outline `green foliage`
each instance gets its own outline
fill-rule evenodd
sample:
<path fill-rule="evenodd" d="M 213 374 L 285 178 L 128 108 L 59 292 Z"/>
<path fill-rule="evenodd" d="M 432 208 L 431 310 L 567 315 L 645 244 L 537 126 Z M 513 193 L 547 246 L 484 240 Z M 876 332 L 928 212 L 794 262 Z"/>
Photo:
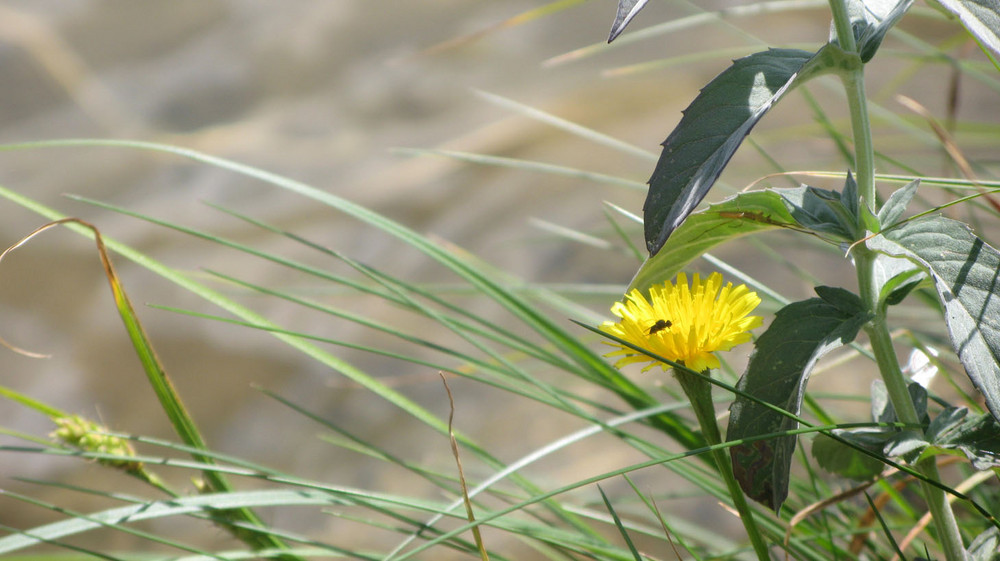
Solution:
<path fill-rule="evenodd" d="M 937 216 L 912 220 L 866 242 L 871 249 L 893 256 L 911 259 L 927 271 L 934 283 L 934 287 L 945 310 L 944 318 L 954 347 L 971 380 L 984 396 L 988 407 L 995 417 L 1000 418 L 1000 328 L 995 320 L 1000 317 L 1000 279 L 996 273 L 1000 268 L 1000 253 L 971 232 L 967 225 L 947 218 Z"/>
<path fill-rule="evenodd" d="M 757 341 L 747 370 L 736 387 L 749 397 L 737 396 L 730 409 L 728 439 L 734 443 L 754 435 L 777 433 L 796 428 L 797 422 L 762 404 L 767 403 L 798 416 L 809 375 L 821 356 L 845 344 L 852 342 L 863 324 L 871 317 L 857 296 L 842 289 L 826 287 L 816 287 L 820 297 L 790 304 L 778 312 L 770 327 Z M 789 473 L 796 443 L 795 435 L 734 445 L 731 452 L 736 478 L 747 495 L 774 510 L 779 510 L 788 493 Z"/>
<path fill-rule="evenodd" d="M 995 64 L 1000 56 L 1000 4 L 990 0 L 936 0 L 936 3 L 952 14 L 958 17 L 964 26 L 993 60 Z"/>
<path fill-rule="evenodd" d="M 819 465 L 825 470 L 853 480 L 862 481 L 868 480 L 880 474 L 884 468 L 884 463 L 875 457 L 860 450 L 864 449 L 875 454 L 880 454 L 885 442 L 885 437 L 881 432 L 871 433 L 856 430 L 848 432 L 833 432 L 842 439 L 850 442 L 854 446 L 849 446 L 838 440 L 822 434 L 818 435 L 812 442 L 811 453 Z"/>
<path fill-rule="evenodd" d="M 848 0 L 846 4 L 852 30 L 862 62 L 868 62 L 873 58 L 887 32 L 903 15 L 913 5 L 913 0 Z M 830 43 L 840 44 L 835 32 L 831 32 Z"/>
<path fill-rule="evenodd" d="M 973 541 L 969 548 L 969 561 L 996 561 L 1000 560 L 1000 531 L 996 528 L 991 528 L 976 537 Z"/>
<path fill-rule="evenodd" d="M 836 68 L 839 58 L 833 48 L 827 47 L 817 53 L 788 49 L 773 49 L 741 58 L 707 85 L 685 111 L 683 119 L 663 143 L 663 151 L 650 180 L 650 187 L 644 207 L 645 238 L 650 255 L 657 254 L 674 230 L 688 217 L 707 194 L 745 137 L 770 108 L 793 87 L 817 75 Z"/>
<path fill-rule="evenodd" d="M 691 215 L 674 232 L 659 251 L 647 258 L 631 281 L 628 291 L 639 289 L 645 291 L 653 284 L 674 276 L 685 268 L 691 261 L 717 245 L 746 235 L 784 227 L 796 227 L 795 222 L 782 196 L 784 189 L 747 192 L 735 195 L 720 202 L 711 204 L 704 210 Z"/>
<path fill-rule="evenodd" d="M 968 409 L 963 407 L 950 407 L 939 413 L 929 425 L 923 437 L 909 433 L 905 442 L 893 441 L 886 447 L 886 454 L 900 456 L 905 454 L 918 453 L 924 457 L 939 454 L 963 454 L 975 469 L 982 470 L 1000 467 L 1000 425 L 990 414 L 968 415 Z"/>
<path fill-rule="evenodd" d="M 984 396 L 994 418 L 1000 419 L 1000 333 L 995 322 L 1000 315 L 1000 254 L 958 222 L 940 218 L 901 221 L 920 184 L 918 178 L 892 194 L 884 205 L 876 206 L 873 146 L 865 96 L 863 64 L 872 60 L 887 33 L 911 6 L 913 0 L 848 0 L 831 2 L 834 22 L 829 43 L 811 57 L 806 51 L 767 51 L 738 60 L 703 89 L 670 135 L 651 179 L 644 209 L 646 242 L 651 255 L 631 284 L 642 289 L 675 272 L 669 263 L 683 263 L 705 249 L 695 246 L 714 207 L 697 216 L 686 237 L 678 241 L 662 264 L 655 257 L 705 197 L 748 132 L 788 89 L 823 71 L 837 71 L 845 85 L 855 138 L 855 181 L 850 173 L 843 193 L 804 188 L 785 198 L 794 227 L 850 243 L 847 250 L 854 253 L 861 296 L 839 289 L 818 287 L 821 298 L 790 304 L 778 312 L 770 328 L 758 341 L 732 407 L 728 438 L 737 444 L 732 450 L 734 473 L 747 495 L 777 511 L 787 496 L 794 436 L 740 444 L 745 438 L 794 428 L 795 421 L 764 405 L 768 403 L 798 415 L 809 373 L 821 354 L 852 341 L 864 325 L 869 333 L 892 413 L 875 413 L 915 425 L 922 419 L 904 382 L 886 326 L 886 307 L 901 303 L 927 275 L 933 280 L 953 346 L 973 383 Z M 939 490 L 930 485 L 938 478 L 936 467 L 917 457 L 917 452 L 950 447 L 932 445 L 929 440 L 956 414 L 946 408 L 921 435 L 911 430 L 898 434 L 868 434 L 869 442 L 855 442 L 858 451 L 874 452 L 881 437 L 887 437 L 886 454 L 908 456 L 927 477 L 924 486 L 947 559 L 956 560 L 966 557 L 955 519 Z M 1000 20 L 995 7 L 955 2 L 948 6 L 980 41 L 994 47 Z M 827 468 L 855 478 L 873 475 L 877 466 L 853 453 L 838 461 L 836 447 L 821 439 L 814 453 Z M 995 453 L 993 443 L 964 438 L 960 446 L 979 469 L 991 464 L 983 459 Z M 621 1 L 612 38 L 645 3 Z M 733 236 L 765 229 L 735 231 Z M 745 523 L 752 514 L 740 511 Z"/>
<path fill-rule="evenodd" d="M 282 274 L 300 274 L 328 289 L 368 298 L 418 320 L 415 330 L 284 286 L 225 272 L 221 261 L 204 275 L 177 268 L 113 239 L 107 249 L 223 310 L 226 315 L 162 306 L 180 314 L 264 332 L 387 404 L 402 422 L 426 427 L 443 442 L 453 437 L 460 457 L 474 463 L 467 496 L 457 475 L 359 438 L 321 413 L 265 389 L 264 393 L 325 432 L 320 440 L 387 465 L 430 485 L 434 499 L 419 491 L 358 488 L 322 478 L 306 478 L 210 450 L 158 359 L 120 282 L 111 285 L 126 332 L 179 442 L 113 433 L 100 425 L 0 386 L 0 395 L 51 419 L 62 419 L 52 439 L 3 431 L 32 445 L 1 445 L 0 452 L 92 460 L 153 485 L 156 497 L 66 486 L 68 490 L 99 496 L 110 506 L 82 513 L 36 497 L 4 492 L 4 498 L 47 510 L 60 519 L 0 536 L 0 554 L 46 544 L 107 559 L 110 554 L 77 546 L 72 539 L 89 532 L 116 531 L 164 548 L 200 559 L 336 557 L 389 560 L 481 556 L 469 530 L 488 526 L 482 540 L 493 559 L 511 559 L 497 535 L 513 536 L 547 559 L 632 560 L 646 558 L 649 543 L 663 559 L 675 539 L 692 558 L 743 559 L 751 547 L 760 561 L 780 556 L 812 561 L 911 554 L 893 531 L 912 527 L 928 508 L 936 526 L 923 546 L 949 561 L 995 559 L 1000 524 L 983 504 L 995 504 L 996 488 L 957 490 L 940 477 L 935 462 L 944 455 L 960 459 L 964 485 L 983 484 L 982 471 L 1000 466 L 1000 254 L 962 222 L 912 211 L 933 185 L 961 185 L 945 178 L 909 177 L 879 205 L 863 72 L 913 2 L 909 0 L 832 0 L 833 34 L 818 47 L 768 49 L 737 60 L 699 93 L 668 137 L 650 180 L 643 233 L 649 254 L 628 287 L 645 290 L 672 277 L 715 246 L 757 234 L 783 232 L 848 257 L 857 270 L 857 290 L 817 285 L 817 297 L 791 303 L 759 285 L 780 307 L 759 339 L 737 386 L 681 369 L 677 379 L 691 401 L 661 403 L 662 397 L 607 363 L 591 336 L 564 319 L 568 316 L 598 323 L 600 315 L 550 286 L 512 277 L 462 250 L 328 191 L 230 160 L 164 144 L 99 140 L 8 145 L 0 149 L 128 148 L 173 155 L 262 182 L 277 196 L 299 197 L 315 211 L 351 217 L 413 250 L 458 280 L 458 288 L 417 284 L 265 221 L 210 203 L 268 240 L 288 241 L 348 269 L 346 275 L 180 223 L 79 196 L 76 201 L 266 262 Z M 848 157 L 846 179 L 840 190 L 808 186 L 745 191 L 698 209 L 756 123 L 794 88 L 826 73 L 843 80 L 853 139 L 816 103 L 816 118 Z M 518 404 L 534 404 L 581 427 L 510 462 L 499 459 L 487 443 L 451 429 L 446 416 L 320 345 L 366 351 L 417 369 L 464 378 Z M 985 397 L 989 413 L 952 403 L 905 379 L 895 355 L 887 314 L 916 294 L 933 298 L 927 286 L 932 283 L 937 300 L 924 311 L 945 326 L 965 372 Z M 842 423 L 806 388 L 821 359 L 839 348 L 847 357 L 863 330 L 882 379 L 872 386 L 870 423 Z M 675 508 L 661 515 L 656 501 L 676 499 L 672 483 L 645 496 L 627 475 L 647 470 L 660 482 L 663 469 L 687 482 L 695 492 L 737 510 L 748 535 L 736 540 Z M 309 332 L 268 319 L 233 293 L 271 299 L 391 338 L 410 350 Z M 830 500 L 835 488 L 813 466 L 846 478 L 907 477 L 920 482 L 922 498 L 893 490 L 896 479 L 877 489 L 892 503 L 868 502 L 882 530 L 852 550 L 866 506 Z M 542 459 L 561 463 L 565 447 L 599 435 L 604 445 L 636 459 L 562 485 L 526 469 Z M 255 510 L 293 508 L 390 536 L 388 541 L 370 549 L 270 523 Z M 421 154 L 630 188 L 635 181 L 566 166 L 457 151 L 421 150 Z M 248 550 L 210 550 L 168 536 L 170 529 L 135 524 L 182 517 L 228 529 Z M 942 1 L 994 58 L 999 53 L 1000 13 L 992 2 Z M 487 100 L 602 146 L 645 157 L 644 150 L 546 113 L 485 94 Z M 685 29 L 727 16 L 787 9 L 786 3 L 763 3 L 678 19 L 670 29 Z M 0 188 L 0 196 L 52 220 L 66 220 L 64 214 L 15 190 Z M 619 36 L 647 0 L 620 0 L 610 39 Z M 200 477 L 191 487 L 175 492 L 149 471 L 154 468 Z M 725 443 L 716 423 L 719 387 L 734 395 Z M 643 505 L 617 504 L 612 484 L 623 475 Z M 612 220 L 609 247 L 632 248 L 632 230 Z M 524 22 L 578 4 L 583 0 L 561 0 L 522 14 Z M 504 313 L 500 322 L 482 318 L 469 296 Z M 815 433 L 810 456 L 795 453 L 799 434 Z M 968 508 L 952 510 L 944 499 L 949 492 Z M 700 423 L 700 434 L 684 416 L 689 406 Z M 801 458 L 807 477 L 796 475 L 794 459 Z M 744 493 L 776 514 L 745 501 Z M 69 224 L 78 235 L 97 233 Z M 920 345 L 937 342 L 918 332 Z M 448 334 L 439 340 L 426 325 Z M 791 519 L 796 510 L 814 516 Z M 885 464 L 904 475 L 887 475 Z"/>

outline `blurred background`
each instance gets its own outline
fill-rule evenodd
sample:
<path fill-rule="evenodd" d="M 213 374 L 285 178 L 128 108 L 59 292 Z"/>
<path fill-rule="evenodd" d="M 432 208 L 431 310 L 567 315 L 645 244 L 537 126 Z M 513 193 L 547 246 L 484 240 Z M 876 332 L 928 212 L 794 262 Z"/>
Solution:
<path fill-rule="evenodd" d="M 357 0 L 264 2 L 251 0 L 6 0 L 0 7 L 0 141 L 8 143 L 61 138 L 112 138 L 165 142 L 229 158 L 311 184 L 465 249 L 525 281 L 580 287 L 579 303 L 604 314 L 640 264 L 628 253 L 568 240 L 553 227 L 606 235 L 605 200 L 640 214 L 643 189 L 472 163 L 400 149 L 449 150 L 545 162 L 645 183 L 664 139 L 699 88 L 736 58 L 770 45 L 816 49 L 829 33 L 825 2 L 803 2 L 778 14 L 740 16 L 740 2 L 710 0 L 696 4 L 653 0 L 616 44 L 602 47 L 615 12 L 614 0 L 565 2 L 551 15 L 510 20 L 548 3 L 538 0 Z M 311 294 L 328 289 L 236 252 L 62 197 L 66 192 L 91 197 L 331 268 L 341 266 L 208 207 L 209 201 L 264 220 L 415 282 L 455 281 L 414 250 L 342 215 L 232 173 L 170 156 L 123 148 L 48 148 L 0 152 L 0 184 L 81 218 L 173 267 L 194 271 L 210 269 Z M 141 317 L 186 402 L 216 449 L 308 476 L 390 492 L 400 483 L 392 473 L 316 440 L 319 429 L 260 393 L 255 386 L 278 392 L 406 457 L 451 466 L 447 442 L 381 401 L 263 333 L 140 306 Z M 171 438 L 123 331 L 92 243 L 56 229 L 13 254 L 0 267 L 0 337 L 19 347 L 53 356 L 37 360 L 0 348 L 0 384 L 102 421 L 119 430 Z M 933 173 L 950 172 L 928 128 L 891 99 L 895 91 L 911 96 L 944 118 L 954 98 L 956 118 L 995 127 L 999 113 L 991 86 L 966 79 L 954 96 L 948 63 L 923 66 L 919 41 L 961 44 L 959 28 L 925 13 L 906 17 L 901 32 L 892 34 L 870 84 L 884 149 Z M 758 246 L 728 245 L 716 254 L 792 299 L 811 296 L 811 280 L 795 273 L 802 265 L 823 284 L 853 287 L 853 270 L 834 252 L 817 251 L 814 240 L 779 232 Z M 539 409 L 512 416 L 502 395 L 468 382 L 455 381 L 459 426 L 508 462 L 579 426 Z M 843 171 L 844 165 L 804 99 L 793 94 L 762 123 L 751 139 L 787 169 Z M 92 509 L 95 499 L 14 481 L 19 476 L 90 484 L 110 475 L 96 466 L 31 454 L 0 456 L 0 487 L 43 496 L 71 508 Z M 446 412 L 447 402 L 436 372 L 347 349 L 332 351 L 436 411 Z M 638 460 L 635 452 L 596 441 L 536 470 L 553 486 Z M 333 323 L 273 300 L 242 294 L 256 309 L 284 325 L 362 344 L 400 346 L 348 322 Z M 116 260 L 132 301 L 219 313 L 207 304 L 131 263 Z M 747 144 L 710 198 L 722 198 L 778 168 Z M 0 200 L 0 245 L 11 245 L 45 220 L 11 203 Z M 618 150 L 525 115 L 518 103 L 621 140 L 639 150 Z M 43 436 L 53 428 L 45 417 L 4 402 L 0 408 L 1 425 Z M 735 11 L 674 32 L 633 41 L 641 28 L 718 9 Z M 0 523 L 23 528 L 53 518 L 47 511 L 4 501 Z M 317 295 L 408 329 L 421 329 L 375 303 Z M 837 88 L 819 81 L 809 89 L 843 131 L 842 100 Z M 995 159 L 995 149 L 972 127 L 957 131 L 968 156 Z M 336 537 L 337 523 L 313 516 L 311 522 Z M 221 532 L 199 524 L 205 541 L 225 539 Z M 760 184 L 786 187 L 806 179 L 778 179 Z M 502 316 L 485 303 L 469 301 L 486 315 Z M 522 424 L 492 422 L 491 410 Z M 839 181 L 815 179 L 816 186 L 837 187 Z M 973 49 L 958 48 L 960 55 L 982 59 Z M 648 69 L 629 65 L 668 60 Z M 587 56 L 566 55 L 588 46 Z"/>

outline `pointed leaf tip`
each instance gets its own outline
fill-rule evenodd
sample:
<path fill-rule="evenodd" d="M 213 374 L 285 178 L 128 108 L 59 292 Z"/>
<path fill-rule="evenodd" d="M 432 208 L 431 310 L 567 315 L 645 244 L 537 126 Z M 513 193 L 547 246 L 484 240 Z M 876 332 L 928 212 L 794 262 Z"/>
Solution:
<path fill-rule="evenodd" d="M 617 13 L 609 36 L 608 43 L 610 43 L 620 35 L 635 16 L 646 4 L 649 0 L 619 0 Z"/>
<path fill-rule="evenodd" d="M 743 140 L 764 114 L 790 89 L 809 78 L 835 67 L 838 62 L 836 51 L 825 47 L 816 53 L 793 49 L 771 49 L 739 59 L 709 83 L 683 113 L 683 118 L 663 144 L 663 151 L 650 180 L 650 187 L 644 207 L 645 237 L 649 253 L 655 256 L 670 235 L 695 209 L 711 188 Z"/>

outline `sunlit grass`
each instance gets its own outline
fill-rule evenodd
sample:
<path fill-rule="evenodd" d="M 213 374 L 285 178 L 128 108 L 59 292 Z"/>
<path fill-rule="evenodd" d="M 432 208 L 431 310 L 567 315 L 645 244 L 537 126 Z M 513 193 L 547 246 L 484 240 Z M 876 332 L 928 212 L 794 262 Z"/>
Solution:
<path fill-rule="evenodd" d="M 416 253 L 454 280 L 441 284 L 415 282 L 391 272 L 390 264 L 361 262 L 326 240 L 309 239 L 294 229 L 209 201 L 221 219 L 234 220 L 260 236 L 255 242 L 237 241 L 215 231 L 74 194 L 73 200 L 185 239 L 196 239 L 258 261 L 287 278 L 308 279 L 308 291 L 289 284 L 270 284 L 226 270 L 225 263 L 206 262 L 198 273 L 182 269 L 107 235 L 103 239 L 113 261 L 129 261 L 201 299 L 205 306 L 192 309 L 157 302 L 154 307 L 200 322 L 264 333 L 388 405 L 404 420 L 429 429 L 423 448 L 443 451 L 453 433 L 469 481 L 467 505 L 453 464 L 428 454 L 409 458 L 270 387 L 261 393 L 296 417 L 289 431 L 306 435 L 320 429 L 315 445 L 364 458 L 361 465 L 390 466 L 413 484 L 412 492 L 341 485 L 333 468 L 328 478 L 308 477 L 221 452 L 227 443 L 205 444 L 155 354 L 156 340 L 143 334 L 140 310 L 119 299 L 119 313 L 178 439 L 160 439 L 109 430 L 102 435 L 127 439 L 139 448 L 134 456 L 68 446 L 42 435 L 8 434 L 24 442 L 0 446 L 5 458 L 47 454 L 71 461 L 141 462 L 150 473 L 180 473 L 192 482 L 173 492 L 147 476 L 148 493 L 140 495 L 46 481 L 29 481 L 39 495 L 5 493 L 5 499 L 50 511 L 54 522 L 33 528 L 4 528 L 0 552 L 12 556 L 46 544 L 47 558 L 241 559 L 245 558 L 472 559 L 482 556 L 470 529 L 482 528 L 484 545 L 492 559 L 672 559 L 682 553 L 698 559 L 742 559 L 751 552 L 731 512 L 732 500 L 707 454 L 727 446 L 707 447 L 672 378 L 613 369 L 598 336 L 571 321 L 597 326 L 628 285 L 549 284 L 516 277 L 454 243 L 433 237 L 328 191 L 255 167 L 186 148 L 155 143 L 85 139 L 7 145 L 4 150 L 136 151 L 189 161 L 266 185 L 274 198 L 298 198 L 332 217 L 347 216 Z M 788 502 L 779 514 L 753 507 L 767 541 L 796 559 L 888 558 L 899 544 L 894 539 L 919 523 L 923 508 L 911 494 L 900 491 L 914 474 L 888 471 L 865 487 L 877 509 L 869 509 L 862 491 L 840 494 L 850 484 L 823 473 L 800 445 Z M 623 254 L 641 262 L 639 209 L 618 206 L 615 196 L 645 188 L 641 182 L 575 166 L 494 155 L 409 147 L 398 149 L 402 157 L 448 157 L 465 164 L 497 167 L 502 173 L 539 174 L 603 186 L 609 202 L 594 198 L 594 209 L 605 207 L 607 220 L 585 231 L 546 221 L 534 222 L 553 243 L 587 246 L 593 259 Z M 706 253 L 696 263 L 753 286 L 770 312 L 797 297 L 756 278 L 771 268 L 787 269 L 791 276 L 813 285 L 827 262 L 843 259 L 843 248 L 793 231 L 774 231 L 737 247 L 762 259 L 751 268 Z M 782 175 L 762 182 L 844 177 L 843 167 L 814 171 L 783 157 L 781 148 L 804 135 L 846 147 L 844 118 L 832 116 L 802 93 L 812 116 L 754 133 L 759 165 Z M 484 413 L 455 393 L 459 421 L 451 431 L 448 411 L 435 410 L 379 375 L 340 358 L 343 348 L 389 359 L 401 371 L 430 372 L 469 382 L 464 391 L 486 391 L 503 405 Z M 635 161 L 636 176 L 647 176 L 656 152 L 496 94 L 480 92 L 484 102 L 537 121 L 557 132 Z M 889 132 L 887 158 L 922 167 L 926 146 L 941 156 L 940 142 L 924 123 L 889 103 L 872 108 Z M 819 390 L 805 399 L 810 427 L 779 434 L 801 434 L 804 445 L 815 431 L 869 421 L 842 412 L 870 397 L 865 386 L 848 395 Z M 520 447 L 520 457 L 495 453 L 496 444 L 462 429 L 470 417 L 478 423 L 572 427 L 543 443 Z M 681 28 L 777 10 L 817 10 L 826 2 L 769 2 L 716 13 L 705 12 L 623 37 L 618 45 L 649 39 Z M 136 523 L 184 516 L 226 530 L 250 549 L 197 544 L 163 526 Z M 924 177 L 922 185 L 938 198 L 996 189 L 995 162 L 974 162 L 977 178 Z M 319 314 L 330 325 L 354 324 L 367 336 L 345 339 L 334 329 L 317 332 L 272 319 L 259 309 L 261 301 L 278 302 L 301 313 Z M 986 511 L 996 506 L 996 485 L 959 462 L 950 481 Z M 911 305 L 905 309 L 934 324 L 895 333 L 900 340 L 943 351 L 943 329 L 935 307 Z M 110 552 L 75 545 L 74 536 L 96 532 L 127 533 L 140 544 L 134 552 Z M 704 58 L 733 56 L 733 50 L 691 53 L 608 73 L 618 79 Z M 0 196 L 49 220 L 65 220 L 65 213 L 12 187 L 0 187 Z M 40 497 L 54 488 L 67 496 L 94 495 L 109 505 L 95 512 L 80 512 Z M 873 369 L 862 344 L 827 359 L 826 368 Z M 50 417 L 57 413 L 44 396 L 27 397 L 4 391 L 16 403 Z M 554 2 L 501 25 L 497 29 L 567 9 L 578 2 Z M 960 207 L 990 227 L 998 212 L 972 198 Z M 961 62 L 962 74 L 994 88 L 995 79 L 981 63 Z M 949 55 L 925 42 L 926 59 L 907 58 L 914 72 Z M 963 507 L 962 522 L 970 536 L 987 526 L 972 508 Z M 942 377 L 964 392 L 952 355 L 941 359 Z M 743 367 L 740 359 L 722 366 L 722 388 L 731 388 Z M 271 240 L 284 240 L 315 261 L 265 249 Z M 998 127 L 968 123 L 986 145 L 1000 137 Z M 555 64 L 603 52 L 596 44 L 548 61 Z M 802 263 L 775 249 L 785 243 L 818 258 Z M 367 313 L 350 304 L 363 298 L 395 315 Z M 321 522 L 301 525 L 271 514 L 288 511 Z M 732 394 L 716 389 L 716 411 L 723 417 Z M 351 529 L 332 541 L 320 527 L 333 523 Z M 907 183 L 912 176 L 888 173 L 879 177 L 886 185 Z M 469 301 L 489 302 L 497 314 L 484 318 Z M 736 169 L 726 173 L 747 185 L 759 179 Z M 67 223 L 76 234 L 94 236 L 94 230 Z M 917 211 L 946 209 L 929 200 Z M 131 290 L 109 277 L 117 295 Z M 898 40 L 917 44 L 900 30 Z M 608 468 L 605 456 L 623 462 Z M 577 464 L 568 477 L 560 467 Z"/>

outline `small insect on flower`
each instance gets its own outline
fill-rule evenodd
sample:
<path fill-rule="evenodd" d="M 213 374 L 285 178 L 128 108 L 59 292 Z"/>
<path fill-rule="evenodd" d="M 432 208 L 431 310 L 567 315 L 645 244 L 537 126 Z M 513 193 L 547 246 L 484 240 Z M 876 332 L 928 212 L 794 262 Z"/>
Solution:
<path fill-rule="evenodd" d="M 675 283 L 668 282 L 650 287 L 648 300 L 639 290 L 630 291 L 622 302 L 617 302 L 610 310 L 621 320 L 602 324 L 600 330 L 666 359 L 683 364 L 696 371 L 718 368 L 720 364 L 713 352 L 729 350 L 735 346 L 750 341 L 750 330 L 762 325 L 762 317 L 749 315 L 760 302 L 760 298 L 744 285 L 723 284 L 722 274 L 714 273 L 704 280 L 696 273 L 689 285 L 686 274 L 680 273 Z M 620 343 L 607 342 L 619 348 L 605 356 L 620 357 L 614 365 L 620 367 L 635 363 L 649 363 L 644 370 L 657 366 L 666 369 L 671 367 Z"/>
<path fill-rule="evenodd" d="M 653 335 L 663 330 L 668 329 L 672 326 L 672 322 L 669 320 L 660 319 L 648 329 L 648 335 Z"/>

